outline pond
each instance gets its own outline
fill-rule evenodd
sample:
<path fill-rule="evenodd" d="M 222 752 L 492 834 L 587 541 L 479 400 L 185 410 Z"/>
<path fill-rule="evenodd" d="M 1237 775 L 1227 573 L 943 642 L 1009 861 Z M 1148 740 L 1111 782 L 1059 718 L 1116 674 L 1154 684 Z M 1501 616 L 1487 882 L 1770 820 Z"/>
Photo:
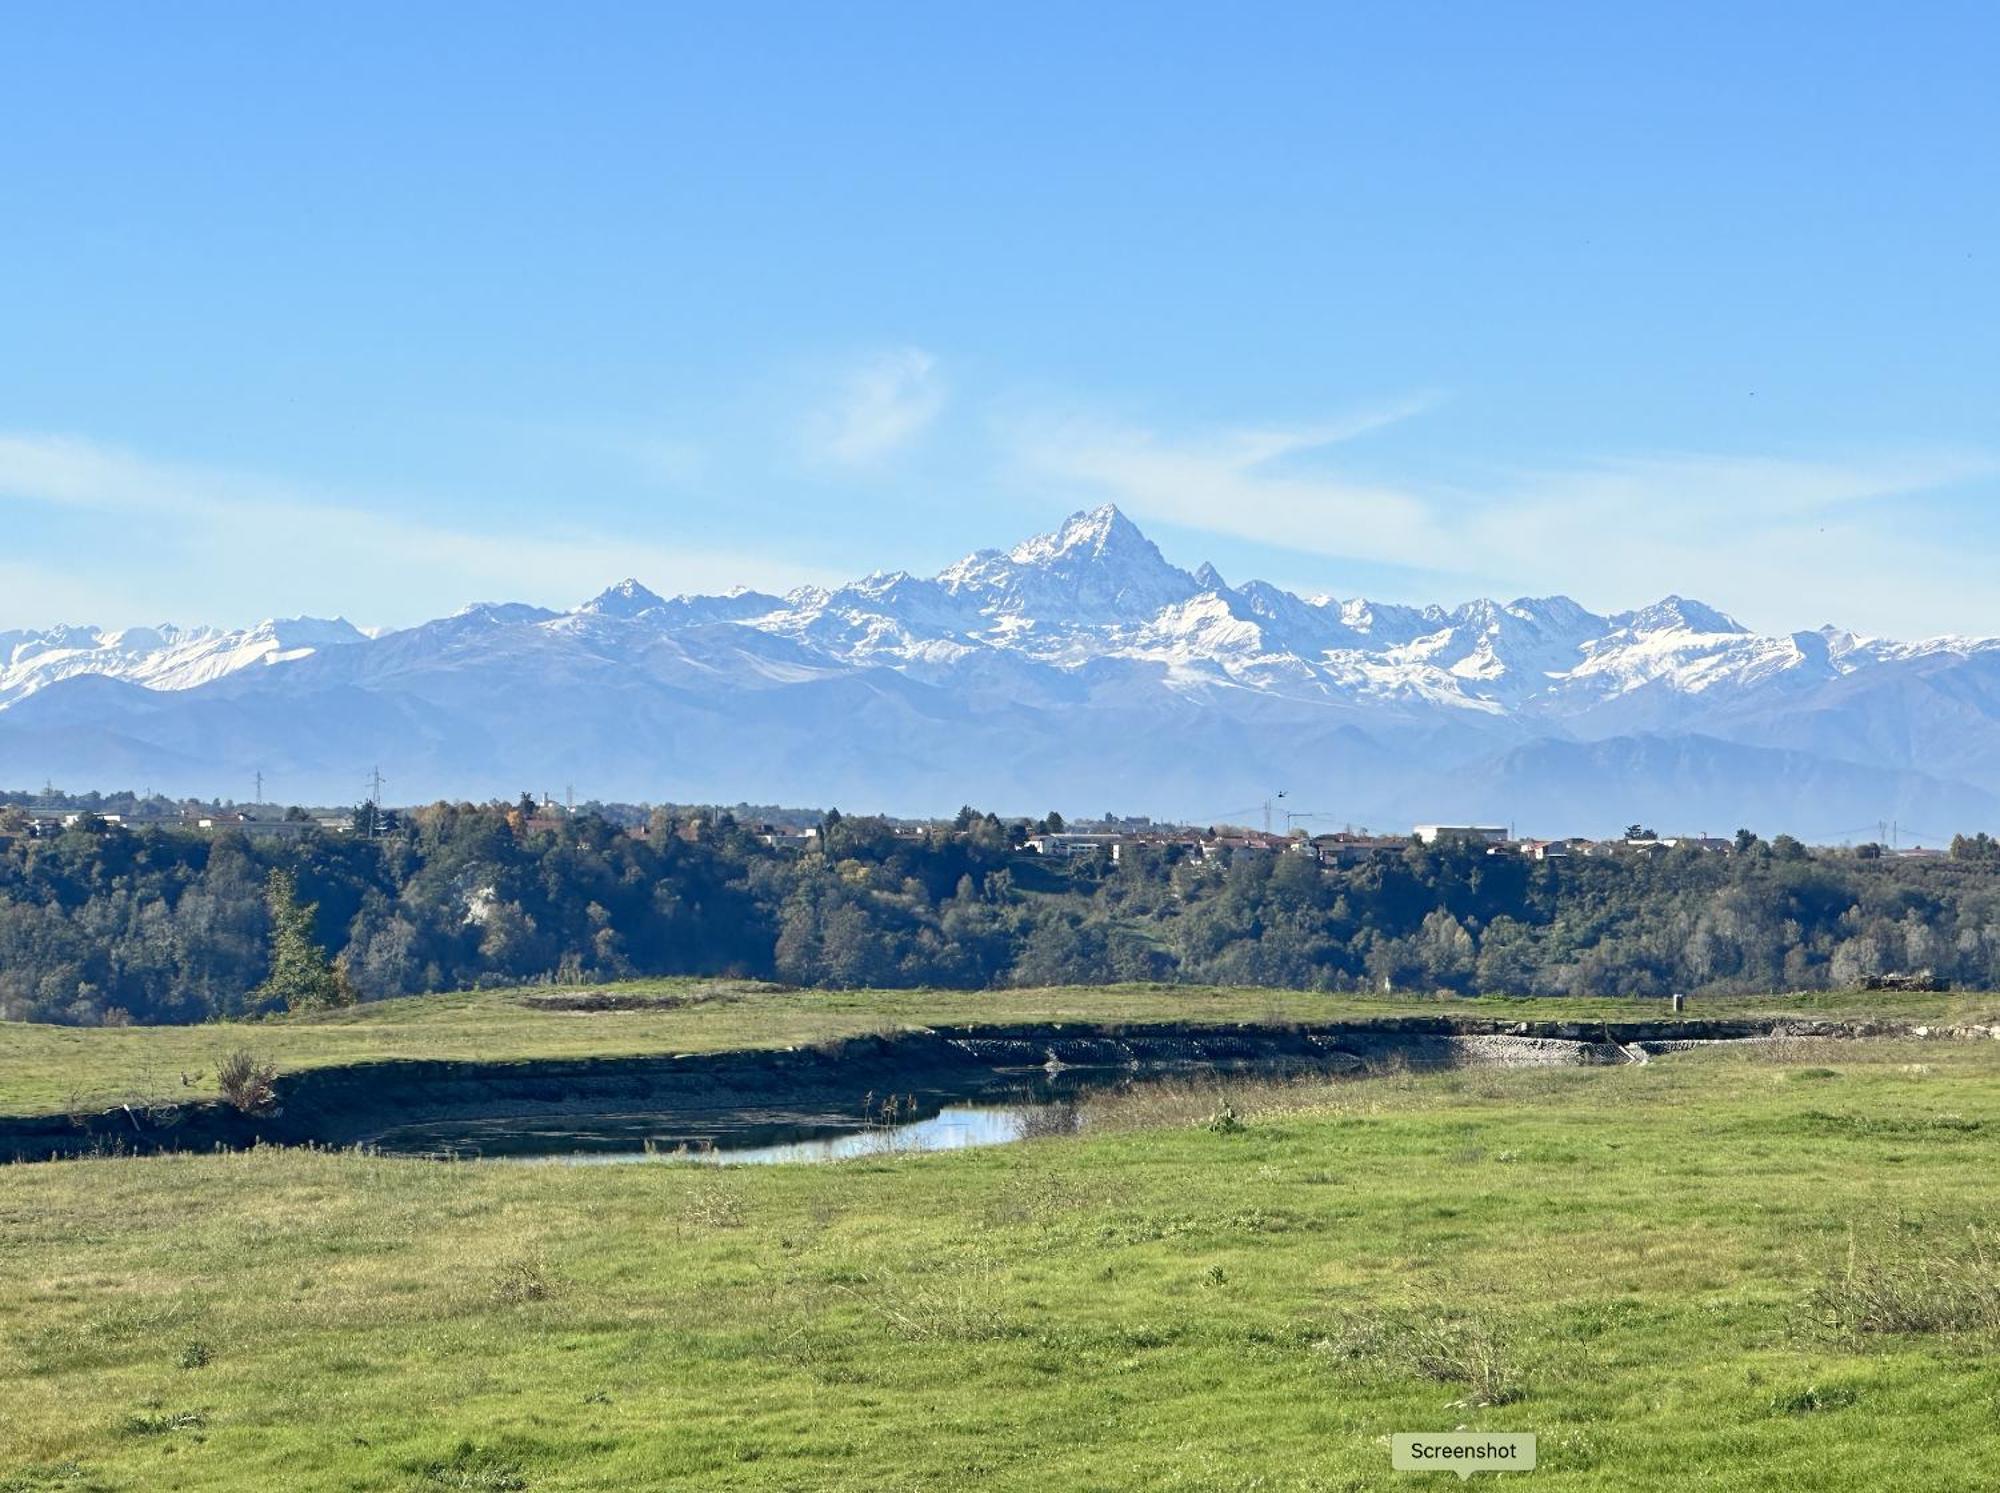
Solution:
<path fill-rule="evenodd" d="M 649 1095 L 592 1104 L 581 1092 L 501 1112 L 409 1122 L 363 1137 L 362 1143 L 383 1154 L 450 1160 L 560 1161 L 580 1164 L 672 1160 L 724 1165 L 831 1162 L 848 1158 L 994 1145 L 1076 1129 L 1076 1101 L 1091 1094 L 1164 1082 L 1215 1086 L 1293 1076 L 1358 1077 L 1382 1067 L 1539 1066 L 1647 1060 L 1647 1054 L 1614 1044 L 1507 1034 L 1460 1036 L 1392 1033 L 1347 1035 L 1354 1052 L 1326 1049 L 1266 1058 L 1230 1056 L 1114 1064 L 1021 1066 L 1014 1062 L 933 1065 L 890 1076 L 914 1086 L 883 1098 L 878 1092 L 843 1094 L 819 1071 L 802 1082 L 756 1073 L 732 1095 L 709 1089 L 686 1105 L 653 1104 Z M 983 1041 L 1008 1057 L 1029 1043 Z M 884 1075 L 879 1066 L 867 1073 L 877 1083 Z"/>
<path fill-rule="evenodd" d="M 725 1112 L 711 1115 L 669 1114 L 589 1114 L 554 1117 L 509 1117 L 401 1127 L 384 1133 L 372 1147 L 382 1154 L 449 1160 L 479 1159 L 594 1164 L 686 1162 L 722 1165 L 809 1163 L 1005 1144 L 1033 1135 L 1064 1133 L 1076 1129 L 1076 1111 L 1068 1104 L 1044 1102 L 947 1103 L 932 1114 L 870 1118 Z"/>
<path fill-rule="evenodd" d="M 557 1161 L 576 1165 L 664 1161 L 730 1165 L 809 1163 L 1005 1144 L 1035 1135 L 1068 1133 L 1077 1129 L 1077 1099 L 1136 1081 L 1130 1073 L 1026 1070 L 985 1073 L 986 1082 L 974 1089 L 937 1088 L 887 1095 L 863 1094 L 847 1104 L 790 1106 L 747 1103 L 711 1107 L 609 1111 L 569 1109 L 430 1120 L 386 1129 L 365 1144 L 379 1154 L 445 1160 Z"/>

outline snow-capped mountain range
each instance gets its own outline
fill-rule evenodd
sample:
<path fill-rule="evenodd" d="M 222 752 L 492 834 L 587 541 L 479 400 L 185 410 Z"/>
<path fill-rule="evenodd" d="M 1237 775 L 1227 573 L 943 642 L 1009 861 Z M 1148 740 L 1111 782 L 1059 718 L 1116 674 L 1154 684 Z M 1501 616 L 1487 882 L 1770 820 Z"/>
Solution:
<path fill-rule="evenodd" d="M 344 801 L 378 763 L 397 801 L 564 789 L 604 799 L 792 802 L 911 813 L 950 811 L 963 800 L 1007 810 L 1235 818 L 1280 790 L 1309 825 L 1473 818 L 1546 834 L 1603 832 L 1638 818 L 1683 830 L 1781 829 L 1823 838 L 1871 838 L 1877 821 L 1901 820 L 1908 838 L 2000 823 L 2000 640 L 1947 638 L 1905 645 L 1827 628 L 1768 638 L 1703 604 L 1673 595 L 1633 611 L 1599 616 L 1564 596 L 1417 608 L 1294 593 L 1171 564 L 1130 520 L 1108 505 L 1006 551 L 979 551 L 933 577 L 878 572 L 839 588 L 664 598 L 628 579 L 572 611 L 487 603 L 408 629 L 371 636 L 341 620 L 292 619 L 237 632 L 205 628 L 0 632 L 0 780 L 241 797 L 256 771 L 286 800 Z"/>
<path fill-rule="evenodd" d="M 53 682 L 81 675 L 100 675 L 129 680 L 155 689 L 178 690 L 200 685 L 253 665 L 279 663 L 308 656 L 319 649 L 364 641 L 367 635 L 343 619 L 270 619 L 249 630 L 233 631 L 210 627 L 183 628 L 169 624 L 104 632 L 92 627 L 58 627 L 43 632 L 0 630 L 0 708 Z"/>

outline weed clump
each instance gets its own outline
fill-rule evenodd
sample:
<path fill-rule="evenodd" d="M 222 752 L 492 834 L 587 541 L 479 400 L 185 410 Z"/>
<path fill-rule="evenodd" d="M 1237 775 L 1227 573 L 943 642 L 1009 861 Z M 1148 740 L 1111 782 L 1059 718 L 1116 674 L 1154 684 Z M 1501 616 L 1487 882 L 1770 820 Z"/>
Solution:
<path fill-rule="evenodd" d="M 52 1493 L 56 1490 L 101 1485 L 84 1483 L 87 1476 L 85 1468 L 73 1459 L 58 1463 L 31 1464 L 20 1467 L 12 1476 L 0 1481 L 0 1493 Z"/>
<path fill-rule="evenodd" d="M 274 1083 L 278 1074 L 275 1065 L 259 1058 L 247 1049 L 239 1048 L 223 1057 L 218 1063 L 216 1073 L 218 1086 L 226 1102 L 243 1114 L 258 1117 L 270 1116 L 280 1112 Z"/>
<path fill-rule="evenodd" d="M 519 1464 L 494 1448 L 484 1447 L 469 1440 L 461 1440 L 449 1456 L 420 1463 L 411 1468 L 422 1487 L 462 1490 L 479 1490 L 483 1493 L 519 1493 L 529 1486 Z"/>
<path fill-rule="evenodd" d="M 1770 1400 L 1770 1410 L 1773 1415 L 1799 1416 L 1847 1407 L 1856 1403 L 1859 1398 L 1858 1391 L 1850 1386 L 1836 1385 L 1824 1386 L 1813 1384 L 1799 1389 L 1777 1393 Z"/>
<path fill-rule="evenodd" d="M 1506 1405 L 1524 1397 L 1526 1387 L 1499 1332 L 1483 1319 L 1430 1311 L 1385 1314 L 1352 1319 L 1341 1334 L 1316 1345 L 1339 1358 L 1417 1374 L 1433 1381 L 1462 1388 L 1464 1395 L 1452 1404 L 1460 1409 Z"/>
<path fill-rule="evenodd" d="M 180 1431 L 200 1430 L 207 1425 L 207 1417 L 199 1411 L 170 1412 L 155 1410 L 133 1412 L 123 1423 L 121 1429 L 128 1436 L 158 1436 Z"/>
<path fill-rule="evenodd" d="M 524 1305 L 548 1300 L 558 1294 L 560 1281 L 540 1257 L 524 1257 L 506 1263 L 495 1276 L 491 1292 L 494 1302 L 503 1305 Z"/>
<path fill-rule="evenodd" d="M 913 1343 L 984 1342 L 1014 1335 L 1014 1329 L 1002 1310 L 999 1273 L 991 1260 L 979 1259 L 966 1268 L 930 1278 L 889 1270 L 862 1275 L 856 1284 L 839 1283 L 837 1288 L 879 1321 L 894 1336 Z"/>
<path fill-rule="evenodd" d="M 681 1216 L 683 1228 L 696 1234 L 743 1227 L 746 1217 L 742 1199 L 732 1185 L 723 1181 L 718 1175 L 703 1176 L 691 1185 L 683 1202 Z"/>
<path fill-rule="evenodd" d="M 2000 1339 L 2000 1260 L 1989 1237 L 1975 1226 L 1961 1239 L 1882 1245 L 1850 1230 L 1844 1263 L 1826 1274 L 1807 1296 L 1806 1311 L 1814 1326 L 1852 1344 L 1880 1336 L 1912 1334 Z"/>

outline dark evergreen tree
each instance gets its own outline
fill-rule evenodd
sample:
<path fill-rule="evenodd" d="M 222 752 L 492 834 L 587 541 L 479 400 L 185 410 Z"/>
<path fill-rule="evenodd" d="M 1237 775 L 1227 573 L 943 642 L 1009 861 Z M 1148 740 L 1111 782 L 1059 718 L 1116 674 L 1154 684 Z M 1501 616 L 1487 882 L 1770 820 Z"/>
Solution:
<path fill-rule="evenodd" d="M 289 1011 L 330 1008 L 353 1003 L 353 995 L 346 980 L 312 936 L 315 906 L 300 903 L 294 873 L 279 866 L 268 873 L 265 884 L 266 903 L 271 923 L 271 951 L 269 975 L 253 994 L 254 1001 Z"/>

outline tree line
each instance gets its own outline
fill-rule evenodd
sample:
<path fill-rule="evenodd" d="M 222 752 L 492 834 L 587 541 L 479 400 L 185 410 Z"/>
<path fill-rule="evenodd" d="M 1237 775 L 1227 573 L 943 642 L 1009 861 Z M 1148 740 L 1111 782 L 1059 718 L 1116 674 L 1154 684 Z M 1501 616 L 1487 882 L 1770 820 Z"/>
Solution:
<path fill-rule="evenodd" d="M 1210 861 L 1171 846 L 1127 845 L 1119 857 L 1043 858 L 1020 848 L 1030 824 L 971 811 L 919 832 L 831 812 L 807 849 L 767 845 L 729 813 L 656 812 L 632 824 L 594 813 L 555 816 L 528 804 L 441 804 L 370 819 L 378 832 L 268 840 L 166 827 L 125 828 L 88 815 L 59 834 L 33 835 L 18 811 L 0 811 L 0 1018 L 74 1023 L 169 1022 L 479 986 L 667 975 L 734 976 L 819 986 L 996 986 L 1127 981 L 1254 984 L 1323 990 L 1655 995 L 1844 987 L 1883 973 L 1927 969 L 1964 987 L 2000 987 L 2000 843 L 1979 834 L 1928 862 L 1740 835 L 1730 855 L 1697 851 L 1537 862 L 1472 846 L 1413 844 L 1348 868 L 1323 867 L 1306 854 L 1243 851 Z"/>

